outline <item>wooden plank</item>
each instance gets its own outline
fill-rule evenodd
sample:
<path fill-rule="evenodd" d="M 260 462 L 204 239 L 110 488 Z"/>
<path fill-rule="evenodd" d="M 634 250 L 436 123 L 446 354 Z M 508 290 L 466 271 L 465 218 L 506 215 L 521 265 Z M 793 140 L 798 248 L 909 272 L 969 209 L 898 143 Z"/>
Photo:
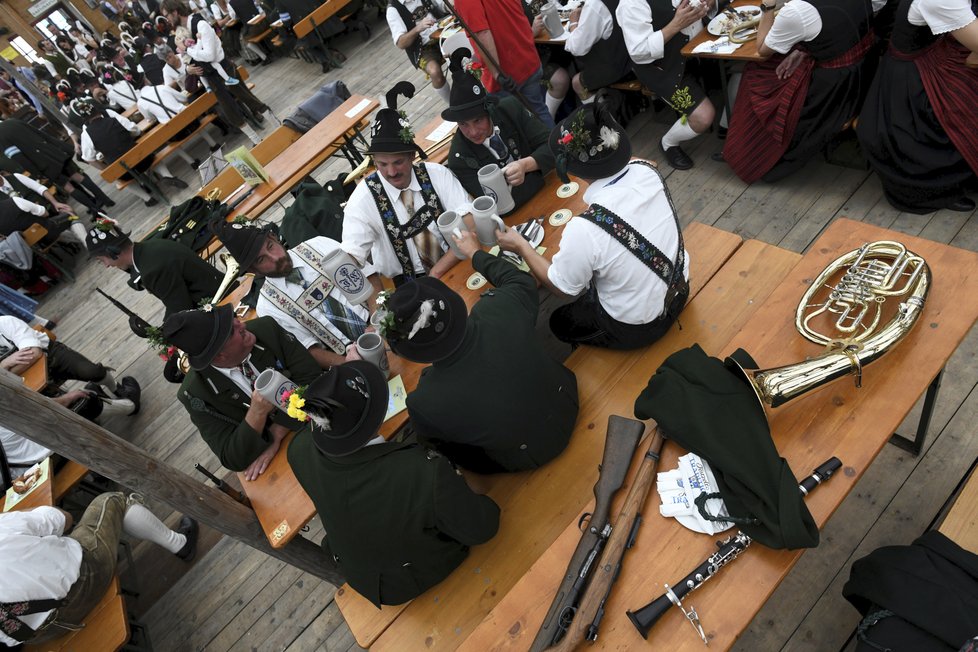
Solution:
<path fill-rule="evenodd" d="M 679 348 L 698 342 L 710 352 L 734 335 L 772 289 L 763 280 L 782 276 L 797 260 L 799 256 L 755 242 L 745 242 L 683 312 L 682 329 L 674 328 L 661 340 L 643 351 L 640 360 L 627 369 L 616 384 L 607 384 L 600 398 L 592 396 L 580 412 L 574 435 L 562 456 L 535 472 L 496 477 L 490 495 L 500 505 L 504 515 L 497 536 L 488 543 L 474 548 L 463 564 L 443 582 L 412 602 L 374 644 L 378 650 L 423 646 L 429 649 L 455 649 L 473 630 L 577 516 L 590 499 L 603 444 L 602 433 L 610 414 L 631 415 L 634 400 L 663 359 Z M 520 610 L 527 610 L 527 603 L 520 601 Z"/>
<path fill-rule="evenodd" d="M 953 505 L 937 530 L 957 543 L 963 548 L 978 555 L 978 473 L 973 470 Z"/>
<path fill-rule="evenodd" d="M 130 635 L 128 619 L 124 598 L 120 593 L 119 578 L 115 576 L 101 599 L 84 620 L 82 629 L 47 642 L 25 647 L 25 652 L 89 652 L 94 650 L 114 652 L 120 649 L 128 642 Z"/>
<path fill-rule="evenodd" d="M 353 0 L 327 0 L 311 13 L 293 25 L 293 31 L 299 39 L 304 38 L 319 26 L 324 24 L 327 20 L 338 13 Z"/>

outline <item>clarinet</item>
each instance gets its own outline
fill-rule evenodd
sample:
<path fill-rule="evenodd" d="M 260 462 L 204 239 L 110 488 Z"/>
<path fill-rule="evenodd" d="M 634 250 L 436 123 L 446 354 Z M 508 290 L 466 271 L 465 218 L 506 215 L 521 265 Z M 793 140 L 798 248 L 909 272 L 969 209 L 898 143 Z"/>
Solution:
<path fill-rule="evenodd" d="M 648 638 L 649 631 L 658 619 L 673 605 L 679 606 L 706 644 L 707 638 L 701 626 L 695 609 L 691 608 L 687 611 L 682 604 L 682 599 L 715 575 L 721 568 L 735 559 L 753 542 L 750 537 L 739 530 L 736 534 L 716 543 L 718 550 L 707 558 L 704 562 L 685 577 L 674 588 L 665 583 L 665 593 L 657 599 L 635 612 L 627 611 L 626 615 L 644 638 Z"/>
<path fill-rule="evenodd" d="M 735 559 L 751 544 L 751 538 L 740 530 L 734 535 L 716 543 L 718 550 L 674 587 L 665 584 L 665 594 L 635 612 L 627 611 L 626 615 L 642 636 L 646 639 L 651 628 L 668 610 L 673 605 L 677 605 L 695 629 L 704 643 L 708 645 L 708 640 L 699 620 L 696 610 L 691 607 L 687 610 L 682 603 L 682 599 L 716 574 L 721 568 Z M 843 465 L 837 457 L 832 457 L 813 471 L 811 475 L 807 477 L 799 483 L 799 490 L 805 497 L 816 487 L 831 477 Z"/>

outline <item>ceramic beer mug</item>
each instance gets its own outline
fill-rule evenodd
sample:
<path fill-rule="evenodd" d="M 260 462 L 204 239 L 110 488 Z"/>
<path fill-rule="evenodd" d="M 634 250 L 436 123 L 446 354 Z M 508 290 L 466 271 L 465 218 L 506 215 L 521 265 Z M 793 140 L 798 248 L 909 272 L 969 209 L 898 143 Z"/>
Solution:
<path fill-rule="evenodd" d="M 282 398 L 285 393 L 296 389 L 297 385 L 275 369 L 269 368 L 260 373 L 255 382 L 255 389 L 263 398 L 271 403 L 281 410 L 287 413 L 287 402 Z"/>
<path fill-rule="evenodd" d="M 374 289 L 354 259 L 342 249 L 336 248 L 324 257 L 322 265 L 323 270 L 332 283 L 340 290 L 351 305 L 361 304 L 368 301 Z"/>
<path fill-rule="evenodd" d="M 544 24 L 552 39 L 560 37 L 565 32 L 561 22 L 557 7 L 553 2 L 548 2 L 542 6 L 540 11 Z"/>
<path fill-rule="evenodd" d="M 485 246 L 491 246 L 497 244 L 496 231 L 506 232 L 506 227 L 503 221 L 496 213 L 496 202 L 491 196 L 481 196 L 474 200 L 472 206 L 472 213 L 475 224 L 477 236 L 481 244 Z"/>
<path fill-rule="evenodd" d="M 383 339 L 378 333 L 372 332 L 362 334 L 357 340 L 356 344 L 360 357 L 364 360 L 378 367 L 385 375 L 385 377 L 389 377 L 390 373 L 389 363 Z"/>
<path fill-rule="evenodd" d="M 513 210 L 515 206 L 510 187 L 506 181 L 501 168 L 494 164 L 489 164 L 481 168 L 478 172 L 478 179 L 486 194 L 495 200 L 499 214 L 506 214 Z"/>
<path fill-rule="evenodd" d="M 455 242 L 453 237 L 456 232 L 460 232 L 468 229 L 461 215 L 453 211 L 446 211 L 439 216 L 436 223 L 440 232 L 447 242 L 454 255 L 460 260 L 464 260 L 466 257 Z"/>

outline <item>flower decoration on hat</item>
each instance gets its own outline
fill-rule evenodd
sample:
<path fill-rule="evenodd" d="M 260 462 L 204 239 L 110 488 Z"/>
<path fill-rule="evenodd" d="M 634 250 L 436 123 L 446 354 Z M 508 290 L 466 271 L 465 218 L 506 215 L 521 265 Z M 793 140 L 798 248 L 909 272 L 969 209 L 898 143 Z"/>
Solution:
<path fill-rule="evenodd" d="M 168 344 L 164 338 L 162 328 L 155 326 L 151 326 L 145 329 L 146 337 L 151 348 L 156 351 L 161 359 L 168 360 L 179 351 L 176 347 Z"/>
<path fill-rule="evenodd" d="M 479 61 L 469 58 L 464 60 L 463 69 L 481 82 L 482 76 L 485 70 L 485 66 Z"/>
<path fill-rule="evenodd" d="M 398 110 L 399 119 L 398 121 L 401 127 L 399 134 L 402 141 L 407 144 L 413 143 L 414 139 L 414 133 L 405 110 Z"/>
<path fill-rule="evenodd" d="M 589 157 L 589 149 L 592 139 L 591 133 L 585 128 L 584 121 L 585 114 L 582 110 L 571 123 L 569 129 L 563 129 L 560 137 L 557 141 L 571 154 L 577 157 L 582 161 L 587 161 Z"/>
<path fill-rule="evenodd" d="M 304 393 L 308 386 L 298 386 L 293 390 L 284 392 L 281 397 L 282 406 L 286 411 L 288 416 L 301 422 L 313 420 L 311 415 L 304 411 L 305 403 Z M 325 420 L 326 422 L 326 429 L 328 429 L 328 421 L 321 417 L 316 417 L 317 420 Z M 322 426 L 314 420 L 317 426 Z"/>
<path fill-rule="evenodd" d="M 107 217 L 99 217 L 94 220 L 94 230 L 104 233 L 111 233 L 119 226 L 117 221 Z"/>

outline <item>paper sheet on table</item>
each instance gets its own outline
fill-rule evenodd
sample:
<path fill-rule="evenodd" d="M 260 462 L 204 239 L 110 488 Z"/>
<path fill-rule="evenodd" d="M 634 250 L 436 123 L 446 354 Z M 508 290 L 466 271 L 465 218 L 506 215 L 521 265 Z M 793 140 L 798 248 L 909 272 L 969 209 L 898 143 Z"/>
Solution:
<path fill-rule="evenodd" d="M 21 494 L 16 493 L 12 487 L 8 488 L 6 493 L 3 511 L 8 513 L 19 503 L 47 481 L 50 469 L 50 457 L 46 459 L 30 468 L 24 475 L 32 472 L 35 468 L 40 467 L 40 472 L 36 480 L 29 490 Z"/>
<path fill-rule="evenodd" d="M 345 117 L 351 118 L 358 114 L 370 104 L 370 99 L 363 99 L 357 104 L 345 113 Z"/>
<path fill-rule="evenodd" d="M 500 247 L 496 245 L 488 251 L 489 254 L 495 256 L 499 256 L 500 252 Z M 530 269 L 527 263 L 523 260 L 521 265 L 517 265 L 518 268 L 525 272 L 529 272 Z M 547 249 L 546 247 L 538 246 L 535 251 L 542 256 Z M 504 256 L 503 259 L 507 260 L 515 265 L 515 261 L 508 256 Z"/>
<path fill-rule="evenodd" d="M 712 41 L 706 41 L 695 47 L 692 52 L 695 54 L 702 53 L 725 54 L 730 54 L 737 50 L 743 44 L 734 43 L 730 43 L 728 36 L 724 36 Z"/>
<path fill-rule="evenodd" d="M 433 130 L 430 134 L 426 136 L 426 140 L 434 142 L 440 141 L 450 134 L 456 127 L 456 122 L 447 121 L 443 120 L 439 126 Z"/>
<path fill-rule="evenodd" d="M 549 41 L 555 42 L 559 42 L 566 41 L 570 34 L 567 30 L 569 23 L 561 21 L 564 28 L 564 32 L 560 36 L 556 37 L 551 37 Z"/>
<path fill-rule="evenodd" d="M 407 408 L 406 407 L 406 397 L 407 393 L 401 376 L 397 375 L 388 381 L 389 394 L 388 409 L 385 417 L 385 421 Z"/>

